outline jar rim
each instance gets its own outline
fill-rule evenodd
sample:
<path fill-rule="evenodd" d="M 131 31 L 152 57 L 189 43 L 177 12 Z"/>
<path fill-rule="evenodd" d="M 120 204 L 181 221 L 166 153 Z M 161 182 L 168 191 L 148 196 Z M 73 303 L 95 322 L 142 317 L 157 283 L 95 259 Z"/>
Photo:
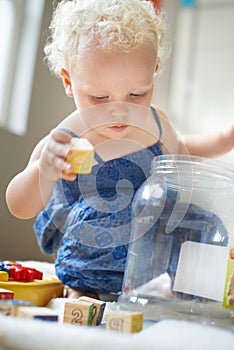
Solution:
<path fill-rule="evenodd" d="M 191 170 L 193 172 L 199 171 L 199 172 L 203 170 L 209 172 L 213 173 L 219 176 L 224 177 L 230 181 L 234 181 L 234 165 L 228 163 L 222 160 L 216 159 L 207 158 L 200 156 L 193 155 L 175 154 L 162 155 L 154 157 L 152 161 L 151 168 L 151 174 L 157 171 L 168 172 L 166 171 L 171 171 L 176 168 L 177 172 L 179 166 L 183 171 L 187 170 Z"/>

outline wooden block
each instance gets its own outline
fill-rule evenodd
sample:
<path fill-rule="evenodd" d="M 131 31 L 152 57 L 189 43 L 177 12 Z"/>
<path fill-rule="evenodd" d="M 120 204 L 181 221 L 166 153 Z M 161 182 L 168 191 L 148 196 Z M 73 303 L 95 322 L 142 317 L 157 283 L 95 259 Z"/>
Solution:
<path fill-rule="evenodd" d="M 17 317 L 25 318 L 38 319 L 36 320 L 48 321 L 57 322 L 58 320 L 58 316 L 52 309 L 45 307 L 30 307 L 20 306 L 17 311 Z"/>
<path fill-rule="evenodd" d="M 14 298 L 14 292 L 10 290 L 0 288 L 0 300 L 10 300 Z"/>
<path fill-rule="evenodd" d="M 22 306 L 29 307 L 35 306 L 35 304 L 31 302 L 19 300 L 0 300 L 0 313 L 5 315 L 8 316 L 17 316 L 18 310 L 18 308 Z"/>
<path fill-rule="evenodd" d="M 9 280 L 9 276 L 8 272 L 4 271 L 0 271 L 0 281 L 5 282 L 7 282 Z"/>
<path fill-rule="evenodd" d="M 88 296 L 83 296 L 78 299 L 79 301 L 83 300 L 85 301 L 89 301 L 94 304 L 94 309 L 92 319 L 92 325 L 96 326 L 100 325 L 102 320 L 106 304 L 106 303 L 100 300 L 94 298 L 86 297 Z"/>
<path fill-rule="evenodd" d="M 9 304 L 9 300 L 0 300 L 0 314 L 7 315 L 5 316 L 10 316 L 11 314 L 12 307 L 10 303 Z"/>
<path fill-rule="evenodd" d="M 134 333 L 139 332 L 142 330 L 143 324 L 143 313 L 138 312 L 122 311 L 111 311 L 107 314 L 106 329 L 107 329 L 112 331 L 122 333 L 120 332 Z"/>
<path fill-rule="evenodd" d="M 87 139 L 83 138 L 73 138 L 71 141 L 71 147 L 67 155 L 66 159 L 71 165 L 72 163 L 73 169 L 75 174 L 88 174 L 91 172 L 93 163 L 94 155 L 94 149 L 90 142 Z"/>
<path fill-rule="evenodd" d="M 77 299 L 71 299 L 65 303 L 64 309 L 64 313 L 63 322 L 72 324 L 77 325 L 91 325 L 92 323 L 93 313 L 94 309 L 94 305 L 92 302 L 83 300 L 84 301 Z"/>

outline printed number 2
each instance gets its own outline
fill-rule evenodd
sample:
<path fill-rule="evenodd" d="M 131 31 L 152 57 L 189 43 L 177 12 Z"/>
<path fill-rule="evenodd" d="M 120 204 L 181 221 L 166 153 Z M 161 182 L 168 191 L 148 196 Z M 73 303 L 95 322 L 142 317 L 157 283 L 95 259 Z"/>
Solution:
<path fill-rule="evenodd" d="M 72 312 L 72 316 L 76 316 L 72 319 L 71 323 L 73 324 L 82 325 L 82 323 L 83 313 L 81 309 L 73 309 Z"/>

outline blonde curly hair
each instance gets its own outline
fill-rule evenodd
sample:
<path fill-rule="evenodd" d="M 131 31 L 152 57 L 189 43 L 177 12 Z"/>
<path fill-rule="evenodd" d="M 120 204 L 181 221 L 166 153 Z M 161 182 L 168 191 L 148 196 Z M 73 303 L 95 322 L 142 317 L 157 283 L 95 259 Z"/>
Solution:
<path fill-rule="evenodd" d="M 49 28 L 51 33 L 44 48 L 45 58 L 52 73 L 58 76 L 62 68 L 69 70 L 77 63 L 77 55 L 83 49 L 90 47 L 96 47 L 110 52 L 114 52 L 120 49 L 128 52 L 135 48 L 151 44 L 155 50 L 156 55 L 159 67 L 161 66 L 166 52 L 165 37 L 165 15 L 162 11 L 157 14 L 151 1 L 137 0 L 62 0 L 58 4 L 53 14 L 51 24 Z"/>

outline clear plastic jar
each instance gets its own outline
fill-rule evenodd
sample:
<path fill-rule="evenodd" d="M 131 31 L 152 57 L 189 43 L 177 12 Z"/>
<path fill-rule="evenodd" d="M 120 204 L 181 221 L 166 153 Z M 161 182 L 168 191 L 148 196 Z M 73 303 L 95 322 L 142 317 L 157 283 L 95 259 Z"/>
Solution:
<path fill-rule="evenodd" d="M 198 157 L 175 155 L 156 157 L 153 162 L 151 175 L 138 190 L 133 201 L 133 207 L 132 230 L 122 292 L 119 302 L 133 308 L 144 312 L 146 319 L 159 320 L 168 318 L 194 320 L 203 323 L 226 327 L 233 327 L 234 321 L 234 178 L 234 168 L 218 160 L 212 160 Z"/>

